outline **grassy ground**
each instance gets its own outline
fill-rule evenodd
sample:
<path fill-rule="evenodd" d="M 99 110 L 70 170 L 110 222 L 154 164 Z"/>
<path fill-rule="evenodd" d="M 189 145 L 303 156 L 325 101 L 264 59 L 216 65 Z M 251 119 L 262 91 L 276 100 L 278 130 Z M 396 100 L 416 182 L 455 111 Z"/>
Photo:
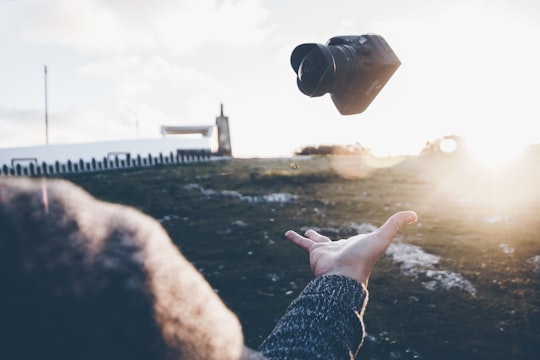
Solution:
<path fill-rule="evenodd" d="M 368 223 L 378 226 L 395 211 L 410 209 L 418 211 L 419 222 L 402 233 L 401 241 L 420 246 L 425 252 L 442 257 L 435 270 L 445 270 L 460 274 L 474 285 L 476 295 L 457 289 L 429 291 L 424 285 L 426 278 L 404 276 L 399 265 L 388 256 L 380 260 L 370 282 L 370 301 L 365 318 L 368 336 L 360 358 L 370 359 L 536 359 L 540 349 L 540 269 L 535 272 L 535 256 L 540 255 L 540 216 L 539 171 L 533 167 L 539 157 L 534 155 L 504 172 L 482 169 L 456 155 L 434 155 L 405 159 L 399 163 L 374 163 L 373 159 L 327 157 L 307 159 L 239 159 L 171 167 L 79 175 L 69 178 L 99 198 L 134 206 L 160 220 L 173 240 L 204 275 L 231 309 L 237 313 L 243 324 L 247 344 L 255 348 L 271 330 L 288 305 L 311 278 L 306 254 L 286 242 L 282 235 L 285 230 L 316 227 L 331 237 L 348 237 L 351 223 Z M 294 202 L 265 202 L 261 195 L 288 193 L 298 197 Z"/>

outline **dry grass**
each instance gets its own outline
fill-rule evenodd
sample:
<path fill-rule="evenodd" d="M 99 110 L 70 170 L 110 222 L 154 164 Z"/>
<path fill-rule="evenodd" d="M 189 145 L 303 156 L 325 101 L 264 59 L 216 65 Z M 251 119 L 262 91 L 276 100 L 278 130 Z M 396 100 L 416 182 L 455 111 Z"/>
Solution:
<path fill-rule="evenodd" d="M 540 276 L 529 259 L 540 254 L 538 231 L 540 227 L 540 171 L 534 166 L 540 157 L 532 154 L 519 164 L 499 172 L 483 170 L 458 155 L 434 155 L 408 159 L 392 164 L 387 159 L 373 168 L 374 159 L 324 157 L 301 159 L 242 159 L 159 169 L 76 176 L 72 179 L 100 198 L 134 206 L 159 219 L 188 258 L 193 261 L 243 322 L 248 344 L 255 348 L 311 277 L 305 255 L 284 240 L 281 234 L 286 230 L 315 225 L 333 237 L 343 225 L 352 222 L 379 225 L 393 212 L 405 209 L 417 210 L 419 217 L 419 224 L 405 229 L 401 241 L 420 246 L 424 251 L 442 257 L 437 269 L 459 273 L 473 284 L 477 291 L 476 296 L 460 290 L 427 290 L 421 283 L 426 279 L 405 277 L 398 266 L 386 257 L 380 261 L 370 283 L 371 299 L 366 318 L 369 337 L 362 352 L 363 358 L 390 359 L 534 359 L 540 351 Z M 188 183 L 218 192 L 224 190 L 252 196 L 274 193 L 289 193 L 299 196 L 295 203 L 252 203 L 220 195 L 209 196 L 185 187 Z"/>

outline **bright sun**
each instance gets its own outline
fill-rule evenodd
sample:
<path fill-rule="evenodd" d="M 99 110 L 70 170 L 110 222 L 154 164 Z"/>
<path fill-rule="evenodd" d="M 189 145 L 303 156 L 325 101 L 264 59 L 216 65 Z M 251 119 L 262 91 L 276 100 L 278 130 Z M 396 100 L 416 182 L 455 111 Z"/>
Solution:
<path fill-rule="evenodd" d="M 492 169 L 499 169 L 512 164 L 519 158 L 524 148 L 523 144 L 503 136 L 490 136 L 486 134 L 485 136 L 474 138 L 470 138 L 466 139 L 467 151 L 475 162 L 479 163 L 479 165 Z"/>

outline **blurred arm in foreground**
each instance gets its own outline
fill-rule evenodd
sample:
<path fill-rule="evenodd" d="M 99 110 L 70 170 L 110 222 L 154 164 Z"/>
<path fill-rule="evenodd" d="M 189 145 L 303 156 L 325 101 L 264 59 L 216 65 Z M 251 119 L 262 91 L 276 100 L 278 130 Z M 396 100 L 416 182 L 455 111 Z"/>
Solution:
<path fill-rule="evenodd" d="M 337 241 L 332 241 L 327 237 L 319 234 L 313 230 L 308 230 L 304 237 L 293 231 L 286 231 L 286 237 L 309 254 L 311 268 L 316 277 L 290 306 L 271 334 L 261 346 L 260 350 L 269 359 L 293 358 L 298 359 L 354 359 L 357 355 L 364 336 L 363 315 L 368 298 L 367 285 L 372 268 L 393 239 L 403 227 L 416 221 L 418 215 L 411 211 L 403 211 L 393 215 L 377 230 L 369 234 L 355 236 Z"/>
<path fill-rule="evenodd" d="M 239 359 L 250 350 L 244 349 L 241 326 L 236 316 L 226 307 L 203 277 L 182 255 L 158 222 L 134 209 L 97 200 L 81 189 L 66 181 L 0 177 L 0 283 L 2 287 L 0 299 L 0 359 L 115 360 Z"/>
<path fill-rule="evenodd" d="M 309 253 L 313 270 L 318 277 L 309 284 L 261 347 L 262 355 L 244 347 L 241 326 L 236 316 L 226 307 L 203 277 L 182 255 L 158 222 L 134 209 L 97 200 L 81 189 L 66 181 L 0 177 L 0 282 L 2 289 L 0 300 L 0 359 L 110 360 L 245 359 L 263 359 L 263 354 L 270 359 L 340 359 L 353 357 L 363 337 L 361 318 L 367 296 L 366 285 L 371 269 L 388 244 L 402 227 L 416 218 L 413 212 L 398 213 L 374 233 L 336 242 L 310 231 L 304 237 L 290 231 L 286 236 Z"/>

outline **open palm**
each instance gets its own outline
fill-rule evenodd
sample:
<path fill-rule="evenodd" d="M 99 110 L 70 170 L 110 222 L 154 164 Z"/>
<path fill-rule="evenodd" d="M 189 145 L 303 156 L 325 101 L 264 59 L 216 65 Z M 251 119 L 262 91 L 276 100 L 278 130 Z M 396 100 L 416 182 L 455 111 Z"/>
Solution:
<path fill-rule="evenodd" d="M 379 228 L 374 232 L 367 234 L 356 235 L 346 239 L 334 241 L 310 229 L 303 236 L 291 230 L 287 231 L 285 235 L 289 240 L 304 250 L 309 254 L 311 267 L 315 277 L 327 274 L 335 274 L 351 277 L 367 287 L 369 276 L 374 265 L 387 248 L 390 243 L 401 230 L 405 226 L 416 221 L 418 216 L 412 211 L 403 211 L 394 214 Z"/>

